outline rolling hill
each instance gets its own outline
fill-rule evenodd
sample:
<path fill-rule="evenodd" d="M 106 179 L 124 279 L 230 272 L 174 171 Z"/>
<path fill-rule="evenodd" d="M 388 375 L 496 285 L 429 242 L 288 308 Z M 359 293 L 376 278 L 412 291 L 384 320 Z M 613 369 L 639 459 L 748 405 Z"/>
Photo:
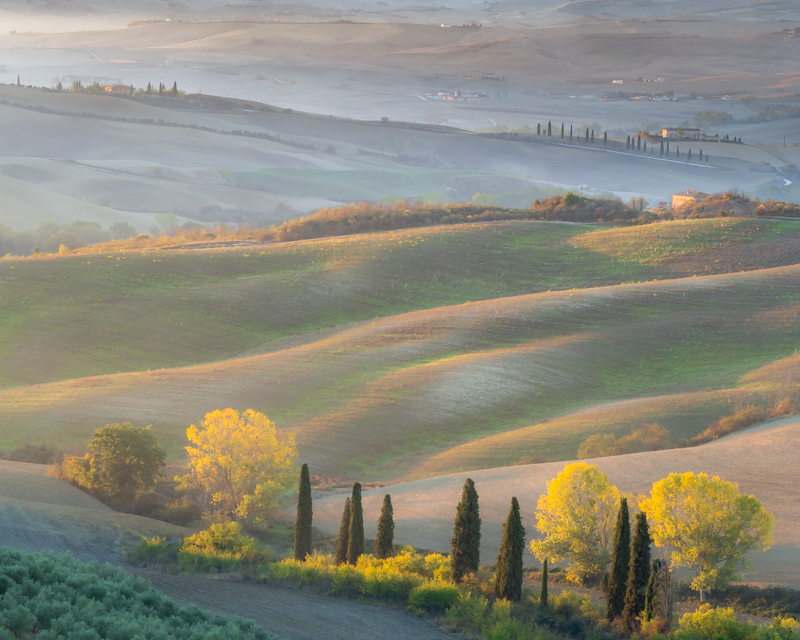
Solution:
<path fill-rule="evenodd" d="M 154 425 L 174 460 L 182 456 L 185 428 L 209 410 L 225 406 L 256 408 L 297 434 L 302 453 L 320 473 L 373 480 L 436 474 L 465 468 L 572 458 L 583 439 L 595 432 L 619 432 L 643 422 L 662 422 L 676 440 L 694 435 L 729 411 L 730 398 L 767 393 L 785 382 L 783 373 L 756 384 L 742 377 L 793 354 L 799 339 L 800 265 L 724 274 L 603 285 L 608 282 L 685 275 L 699 255 L 716 269 L 736 269 L 743 260 L 766 266 L 793 260 L 798 224 L 790 221 L 702 220 L 652 225 L 648 242 L 665 247 L 657 263 L 633 250 L 643 230 L 592 231 L 572 224 L 500 223 L 417 230 L 212 252 L 167 252 L 16 261 L 3 271 L 7 321 L 2 352 L 7 389 L 0 391 L 0 418 L 6 426 L 0 447 L 48 441 L 70 448 L 84 443 L 94 428 L 115 420 Z M 547 292 L 568 283 L 586 288 Z"/>

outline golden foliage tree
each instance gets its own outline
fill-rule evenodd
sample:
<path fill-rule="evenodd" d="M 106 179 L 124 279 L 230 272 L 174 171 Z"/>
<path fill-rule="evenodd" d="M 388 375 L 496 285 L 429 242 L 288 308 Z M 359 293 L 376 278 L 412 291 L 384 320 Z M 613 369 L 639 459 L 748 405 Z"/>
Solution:
<path fill-rule="evenodd" d="M 597 578 L 604 572 L 610 561 L 614 524 L 620 501 L 619 491 L 596 466 L 583 463 L 574 463 L 565 466 L 564 470 L 547 485 L 547 493 L 539 497 L 537 513 L 537 528 L 545 537 L 541 540 L 534 540 L 529 544 L 533 553 L 540 561 L 568 561 L 567 577 L 574 581 Z"/>
<path fill-rule="evenodd" d="M 250 409 L 241 414 L 232 408 L 206 413 L 201 429 L 192 424 L 187 431 L 187 436 L 192 445 L 186 447 L 189 457 L 189 473 L 176 479 L 184 486 L 196 488 L 205 491 L 213 507 L 242 521 L 261 521 L 269 511 L 278 507 L 288 499 L 297 473 L 297 452 L 294 433 L 278 433 L 274 424 L 265 415 Z"/>
<path fill-rule="evenodd" d="M 652 524 L 653 537 L 656 545 L 670 549 L 672 563 L 677 567 L 686 566 L 696 574 L 691 587 L 700 592 L 701 600 L 705 591 L 715 588 L 723 588 L 738 577 L 741 570 L 748 566 L 748 560 L 744 557 L 749 551 L 765 550 L 771 547 L 774 531 L 774 519 L 755 497 L 740 494 L 737 485 L 715 477 L 688 472 L 683 474 L 673 473 L 653 485 L 651 497 L 641 502 L 641 509 L 646 513 Z"/>

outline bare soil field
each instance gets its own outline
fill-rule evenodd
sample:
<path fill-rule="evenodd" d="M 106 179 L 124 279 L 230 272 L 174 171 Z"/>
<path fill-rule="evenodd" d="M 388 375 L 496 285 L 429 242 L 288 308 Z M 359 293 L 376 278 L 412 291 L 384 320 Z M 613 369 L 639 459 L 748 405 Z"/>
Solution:
<path fill-rule="evenodd" d="M 796 507 L 800 498 L 800 469 L 796 463 L 800 450 L 800 419 L 793 417 L 775 421 L 696 448 L 671 450 L 602 458 L 588 461 L 599 466 L 622 491 L 638 494 L 647 493 L 654 482 L 672 472 L 705 472 L 739 484 L 740 490 L 756 496 L 776 518 L 775 547 L 757 556 L 754 572 L 746 577 L 749 582 L 764 585 L 775 584 L 800 587 L 800 513 Z M 448 551 L 456 506 L 465 477 L 471 477 L 475 481 L 480 500 L 482 527 L 482 562 L 491 564 L 498 552 L 502 529 L 511 497 L 516 496 L 520 502 L 524 523 L 529 540 L 535 531 L 535 510 L 538 498 L 546 489 L 546 484 L 563 469 L 564 463 L 544 463 L 462 473 L 384 487 L 363 493 L 367 537 L 373 536 L 384 493 L 391 493 L 396 525 L 395 541 L 433 550 Z M 330 533 L 338 531 L 344 495 L 316 500 L 314 507 L 315 525 Z M 526 561 L 533 562 L 529 553 Z"/>

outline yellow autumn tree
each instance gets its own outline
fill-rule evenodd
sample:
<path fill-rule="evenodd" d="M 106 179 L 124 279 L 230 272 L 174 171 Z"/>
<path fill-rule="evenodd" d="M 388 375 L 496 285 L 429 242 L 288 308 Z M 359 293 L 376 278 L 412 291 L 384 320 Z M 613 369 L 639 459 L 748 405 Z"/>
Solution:
<path fill-rule="evenodd" d="M 650 497 L 639 505 L 651 522 L 655 545 L 669 550 L 673 564 L 690 568 L 696 574 L 691 586 L 700 593 L 702 601 L 704 592 L 716 588 L 724 588 L 739 576 L 741 570 L 747 568 L 749 561 L 745 555 L 753 551 L 762 551 L 771 547 L 774 533 L 774 518 L 755 497 L 741 494 L 736 484 L 702 473 L 696 474 L 689 472 L 681 474 L 674 473 L 654 484 Z"/>
<path fill-rule="evenodd" d="M 175 478 L 182 486 L 199 489 L 205 492 L 213 509 L 232 516 L 242 521 L 260 521 L 270 511 L 282 505 L 290 497 L 297 473 L 297 452 L 294 433 L 279 433 L 274 424 L 263 414 L 250 409 L 240 415 L 236 410 L 230 408 L 207 413 L 200 429 L 192 424 L 186 432 L 191 445 L 186 447 L 189 457 L 189 473 Z"/>
<path fill-rule="evenodd" d="M 576 582 L 595 579 L 601 576 L 610 562 L 613 528 L 620 501 L 620 494 L 617 488 L 610 483 L 608 476 L 593 465 L 585 463 L 567 464 L 563 471 L 547 485 L 547 493 L 540 496 L 537 511 L 537 528 L 545 538 L 530 542 L 531 552 L 540 560 L 558 561 L 568 560 L 567 577 Z"/>

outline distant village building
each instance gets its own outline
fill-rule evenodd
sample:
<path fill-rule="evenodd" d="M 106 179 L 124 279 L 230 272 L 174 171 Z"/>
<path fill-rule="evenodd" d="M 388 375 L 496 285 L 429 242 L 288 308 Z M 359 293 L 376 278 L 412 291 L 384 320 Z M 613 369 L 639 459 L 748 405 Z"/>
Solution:
<path fill-rule="evenodd" d="M 691 140 L 699 140 L 701 136 L 701 129 L 693 128 L 664 128 L 662 131 L 662 138 L 666 139 Z"/>
<path fill-rule="evenodd" d="M 675 209 L 692 202 L 704 200 L 709 197 L 709 194 L 694 190 L 689 189 L 679 194 L 672 194 L 672 208 Z"/>
<path fill-rule="evenodd" d="M 110 86 L 105 86 L 104 90 L 109 93 L 119 95 L 134 95 L 134 90 L 133 86 L 123 85 L 112 85 Z"/>

